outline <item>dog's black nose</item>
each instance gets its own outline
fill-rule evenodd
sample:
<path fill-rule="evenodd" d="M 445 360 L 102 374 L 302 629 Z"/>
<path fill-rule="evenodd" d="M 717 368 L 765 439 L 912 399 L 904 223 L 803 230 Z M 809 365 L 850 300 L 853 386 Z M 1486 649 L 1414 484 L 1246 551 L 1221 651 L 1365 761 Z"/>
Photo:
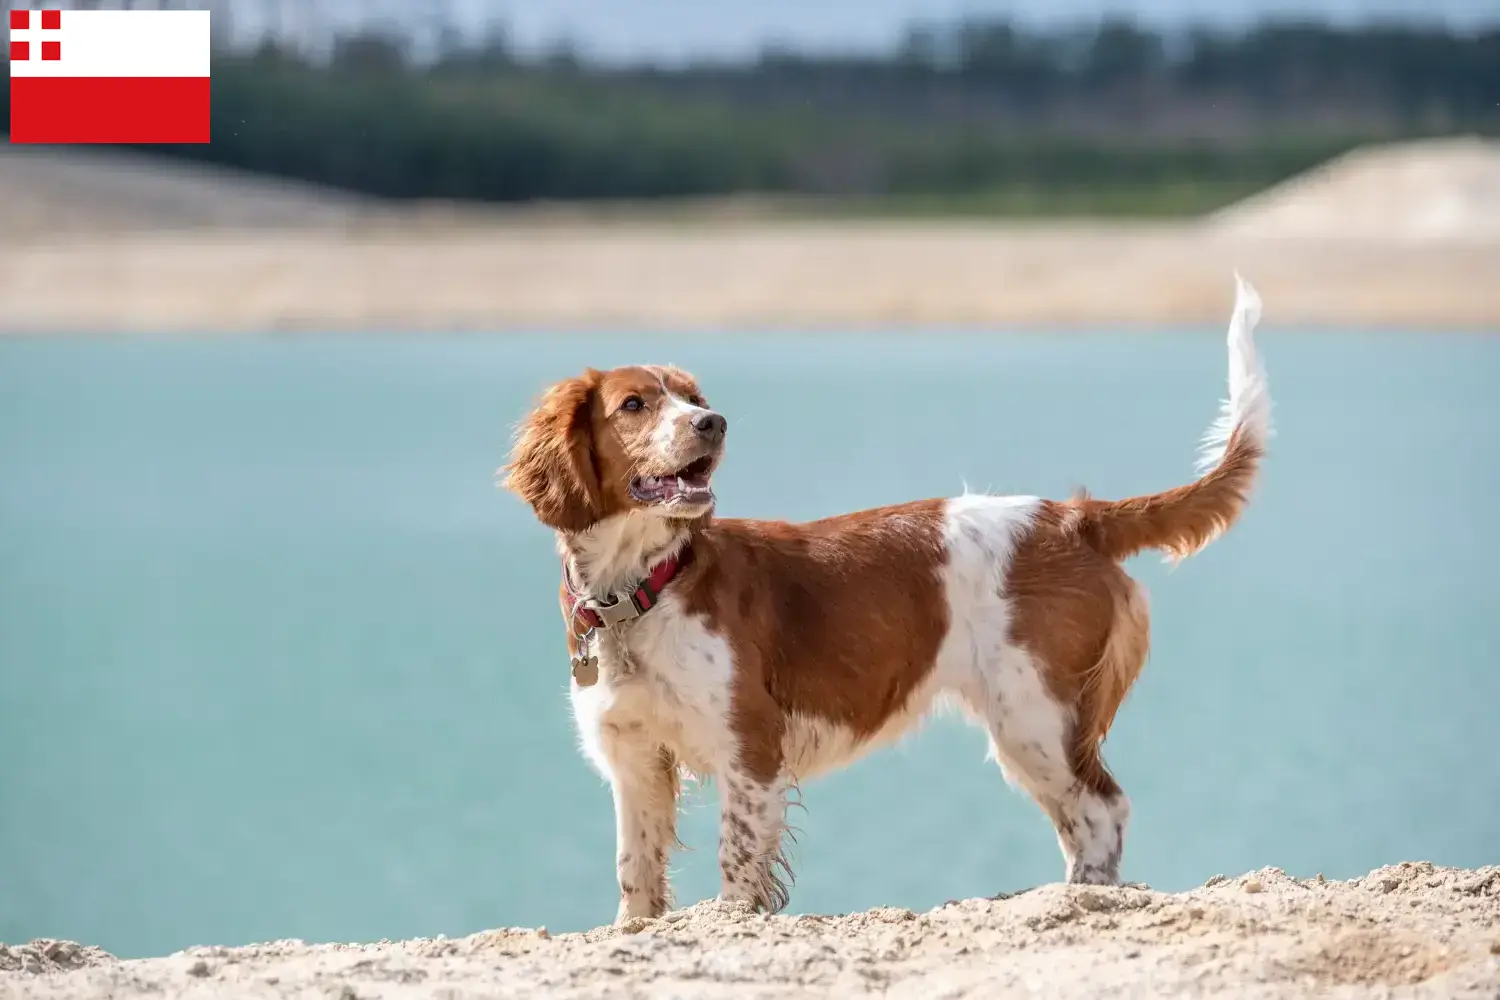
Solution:
<path fill-rule="evenodd" d="M 692 421 L 693 428 L 699 435 L 715 442 L 722 440 L 727 429 L 727 420 L 718 412 L 706 411 L 695 416 Z"/>

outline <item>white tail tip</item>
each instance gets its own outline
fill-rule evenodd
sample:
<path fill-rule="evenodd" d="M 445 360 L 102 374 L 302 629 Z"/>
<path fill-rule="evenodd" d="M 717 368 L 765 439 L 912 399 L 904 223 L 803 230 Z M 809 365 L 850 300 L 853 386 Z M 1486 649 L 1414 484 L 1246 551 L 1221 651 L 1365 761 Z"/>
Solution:
<path fill-rule="evenodd" d="M 1262 300 L 1257 290 L 1236 270 L 1234 274 L 1236 290 L 1233 318 L 1229 332 L 1229 340 L 1233 344 L 1237 334 L 1246 337 L 1252 336 L 1254 327 L 1259 323 L 1262 312 Z"/>
<path fill-rule="evenodd" d="M 1223 458 L 1229 440 L 1237 429 L 1263 444 L 1270 435 L 1270 402 L 1265 375 L 1254 342 L 1254 331 L 1262 316 L 1262 300 L 1255 288 L 1237 270 L 1234 274 L 1236 286 L 1235 303 L 1227 334 L 1228 360 L 1228 398 L 1224 403 L 1219 416 L 1204 438 L 1198 464 L 1200 475 L 1216 467 Z"/>

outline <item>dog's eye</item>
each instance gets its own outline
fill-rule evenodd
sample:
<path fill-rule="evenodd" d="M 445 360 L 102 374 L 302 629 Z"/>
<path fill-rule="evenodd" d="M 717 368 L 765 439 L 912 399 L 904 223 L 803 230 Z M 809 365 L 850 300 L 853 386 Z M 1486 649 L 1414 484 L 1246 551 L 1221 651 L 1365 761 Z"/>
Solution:
<path fill-rule="evenodd" d="M 687 401 L 693 406 L 702 408 L 706 406 L 704 399 L 698 394 L 694 393 L 688 397 Z"/>
<path fill-rule="evenodd" d="M 637 412 L 643 409 L 645 404 L 641 397 L 637 396 L 630 396 L 621 404 L 621 409 L 630 412 Z"/>

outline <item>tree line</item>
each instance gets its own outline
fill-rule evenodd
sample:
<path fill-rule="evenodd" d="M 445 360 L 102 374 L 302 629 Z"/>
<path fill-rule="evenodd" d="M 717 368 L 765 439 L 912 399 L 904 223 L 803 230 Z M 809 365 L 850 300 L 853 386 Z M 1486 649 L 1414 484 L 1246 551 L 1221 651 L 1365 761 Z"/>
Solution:
<path fill-rule="evenodd" d="M 911 26 L 886 53 L 841 56 L 772 48 L 737 64 L 603 66 L 566 47 L 527 56 L 496 33 L 474 42 L 448 37 L 435 59 L 414 59 L 404 38 L 368 33 L 338 38 L 326 56 L 315 58 L 275 45 L 214 56 L 212 144 L 169 149 L 175 155 L 392 197 L 522 201 L 538 199 L 658 198 L 750 192 L 822 196 L 836 203 L 1007 211 L 1193 212 L 1288 176 L 1360 142 L 1458 131 L 1500 132 L 1500 27 L 1471 33 L 1398 25 L 1340 27 L 1308 22 L 1267 22 L 1236 33 L 1154 31 L 1124 20 L 1039 32 L 1006 21 L 972 20 Z"/>

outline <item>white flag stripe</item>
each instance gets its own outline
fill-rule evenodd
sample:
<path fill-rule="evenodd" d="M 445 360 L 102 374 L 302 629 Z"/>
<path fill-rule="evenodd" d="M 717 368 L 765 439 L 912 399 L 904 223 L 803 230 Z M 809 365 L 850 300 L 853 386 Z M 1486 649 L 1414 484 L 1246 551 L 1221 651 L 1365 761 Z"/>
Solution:
<path fill-rule="evenodd" d="M 30 11 L 28 30 L 11 29 L 9 40 L 29 42 L 29 59 L 9 61 L 11 77 L 209 77 L 211 45 L 210 12 L 170 10 L 89 10 L 61 12 L 61 29 L 42 30 L 40 11 Z M 43 60 L 43 42 L 60 42 L 60 60 Z"/>

